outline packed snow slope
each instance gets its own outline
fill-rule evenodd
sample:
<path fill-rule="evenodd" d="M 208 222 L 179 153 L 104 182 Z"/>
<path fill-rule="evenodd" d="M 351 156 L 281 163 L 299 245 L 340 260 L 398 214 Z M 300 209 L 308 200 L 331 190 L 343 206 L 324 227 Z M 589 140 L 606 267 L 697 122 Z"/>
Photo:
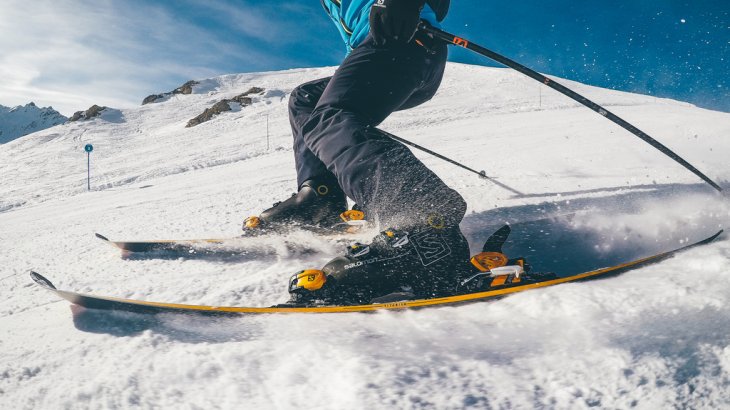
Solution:
<path fill-rule="evenodd" d="M 237 236 L 242 219 L 286 198 L 296 187 L 287 111 L 287 95 L 300 83 L 332 74 L 333 68 L 224 76 L 201 81 L 192 95 L 180 95 L 134 109 L 110 110 L 95 119 L 55 127 L 0 145 L 0 408 L 26 409 L 85 408 L 323 408 L 327 409 L 420 408 L 728 408 L 730 404 L 730 242 L 727 237 L 660 263 L 605 280 L 528 291 L 493 302 L 422 310 L 363 314 L 258 316 L 216 320 L 168 315 L 154 317 L 77 310 L 31 283 L 27 271 L 34 269 L 50 278 L 59 288 L 103 295 L 191 304 L 268 306 L 285 300 L 287 278 L 304 267 L 318 267 L 343 250 L 341 245 L 300 232 L 281 238 L 262 238 L 239 245 L 248 251 L 121 258 L 118 252 L 93 238 L 96 231 L 115 239 L 194 238 Z M 510 70 L 450 64 L 441 90 L 430 103 L 390 117 L 381 127 L 480 170 L 509 187 L 510 191 L 421 153 L 415 153 L 467 199 L 470 211 L 461 225 L 476 252 L 490 232 L 507 222 L 516 228 L 505 251 L 512 256 L 526 255 L 536 266 L 563 274 L 601 266 L 684 245 L 730 225 L 730 203 L 683 168 L 631 134 L 554 91 Z M 730 190 L 730 116 L 675 101 L 596 88 L 564 82 L 654 136 Z M 238 95 L 253 86 L 266 88 L 249 106 L 239 107 L 197 127 L 185 128 L 187 121 L 222 99 Z M 85 143 L 96 147 L 91 156 L 91 192 L 87 192 Z"/>

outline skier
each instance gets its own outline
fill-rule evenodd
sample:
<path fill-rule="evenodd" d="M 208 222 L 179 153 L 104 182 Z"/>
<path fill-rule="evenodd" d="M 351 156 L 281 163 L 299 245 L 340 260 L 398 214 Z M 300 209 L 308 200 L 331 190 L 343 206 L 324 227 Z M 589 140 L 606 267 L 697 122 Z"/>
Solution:
<path fill-rule="evenodd" d="M 290 284 L 293 304 L 310 304 L 320 300 L 329 303 L 367 303 L 384 300 L 383 296 L 394 294 L 398 297 L 431 297 L 454 293 L 460 273 L 469 271 L 469 247 L 459 227 L 467 208 L 464 199 L 421 162 L 403 145 L 385 136 L 375 127 L 393 112 L 414 107 L 432 99 L 443 77 L 447 56 L 447 44 L 417 29 L 421 20 L 438 27 L 448 11 L 450 0 L 352 0 L 347 3 L 340 0 L 322 0 L 322 5 L 338 29 L 347 47 L 347 55 L 333 76 L 306 83 L 294 89 L 289 100 L 290 123 L 293 129 L 295 161 L 299 191 L 288 199 L 245 221 L 244 230 L 272 230 L 292 224 L 322 228 L 330 228 L 348 218 L 346 197 L 353 199 L 371 220 L 386 228 L 368 245 L 356 244 L 348 248 L 347 254 L 331 261 L 323 269 L 304 271 L 294 276 Z"/>

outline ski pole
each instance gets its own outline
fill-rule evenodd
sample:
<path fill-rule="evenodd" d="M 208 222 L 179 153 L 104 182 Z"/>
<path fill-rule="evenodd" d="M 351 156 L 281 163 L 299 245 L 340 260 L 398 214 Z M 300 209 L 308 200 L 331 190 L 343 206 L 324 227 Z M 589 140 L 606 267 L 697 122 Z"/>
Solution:
<path fill-rule="evenodd" d="M 87 153 L 87 190 L 90 191 L 90 155 L 93 150 L 93 148 L 92 144 L 86 144 L 84 148 L 86 153 Z"/>
<path fill-rule="evenodd" d="M 699 177 L 719 192 L 724 190 L 711 179 L 667 147 L 633 125 L 594 102 L 557 82 L 500 54 L 471 42 L 465 39 L 431 26 L 427 23 L 422 22 L 418 28 L 448 43 L 468 49 L 502 64 L 542 83 L 580 103 L 622 127 L 663 153 Z"/>
<path fill-rule="evenodd" d="M 481 178 L 486 179 L 498 186 L 519 196 L 523 196 L 524 194 L 486 175 L 485 170 L 477 171 L 469 167 L 449 158 L 424 147 L 397 136 L 376 128 L 371 128 L 371 130 L 379 132 L 386 137 L 387 137 L 420 150 L 445 161 L 478 175 Z"/>

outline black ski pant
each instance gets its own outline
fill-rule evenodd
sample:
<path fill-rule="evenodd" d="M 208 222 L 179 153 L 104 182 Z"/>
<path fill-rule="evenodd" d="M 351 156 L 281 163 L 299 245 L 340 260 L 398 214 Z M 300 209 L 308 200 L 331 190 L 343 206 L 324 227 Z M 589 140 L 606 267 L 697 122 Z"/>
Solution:
<path fill-rule="evenodd" d="M 346 194 L 369 213 L 368 217 L 391 227 L 407 226 L 421 220 L 452 225 L 461 222 L 467 206 L 462 197 L 449 187 L 420 161 L 402 144 L 386 137 L 375 128 L 393 112 L 417 106 L 431 99 L 441 83 L 447 58 L 447 45 L 437 40 L 423 38 L 429 45 L 428 49 L 415 43 L 379 47 L 369 37 L 349 54 L 332 77 L 312 81 L 295 88 L 289 100 L 290 121 L 293 130 L 295 159 L 299 187 L 304 182 L 311 179 L 336 182 Z"/>

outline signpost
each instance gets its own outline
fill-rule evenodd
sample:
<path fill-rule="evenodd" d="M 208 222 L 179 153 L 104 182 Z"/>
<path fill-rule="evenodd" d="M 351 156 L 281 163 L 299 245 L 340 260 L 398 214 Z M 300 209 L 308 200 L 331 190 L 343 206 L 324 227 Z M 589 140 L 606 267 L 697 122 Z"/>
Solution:
<path fill-rule="evenodd" d="M 87 190 L 90 191 L 90 154 L 93 150 L 93 146 L 91 144 L 87 144 L 84 148 L 87 154 Z"/>

